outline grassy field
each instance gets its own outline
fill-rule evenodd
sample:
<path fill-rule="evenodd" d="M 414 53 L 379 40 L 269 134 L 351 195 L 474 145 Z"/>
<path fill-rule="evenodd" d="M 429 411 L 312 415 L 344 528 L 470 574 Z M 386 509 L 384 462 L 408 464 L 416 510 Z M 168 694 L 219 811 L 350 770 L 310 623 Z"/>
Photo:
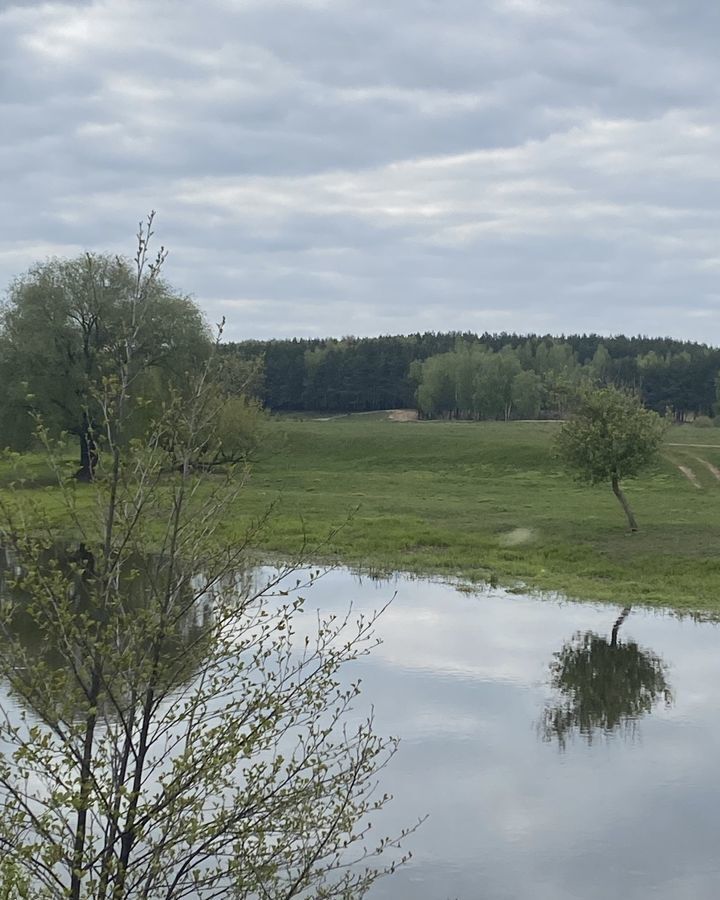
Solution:
<path fill-rule="evenodd" d="M 450 574 L 549 591 L 560 591 L 575 597 L 720 611 L 720 433 L 710 429 L 675 428 L 670 431 L 659 467 L 626 487 L 639 519 L 642 532 L 627 534 L 624 516 L 609 488 L 589 488 L 576 484 L 563 473 L 551 454 L 555 423 L 497 423 L 391 422 L 381 416 L 355 416 L 330 419 L 276 422 L 286 435 L 285 451 L 257 465 L 239 517 L 256 512 L 280 492 L 280 502 L 264 547 L 281 552 L 296 548 L 305 536 L 312 542 L 321 541 L 330 525 L 342 522 L 349 509 L 358 508 L 351 521 L 333 538 L 330 550 L 344 561 L 385 569 Z"/>
<path fill-rule="evenodd" d="M 590 488 L 576 484 L 563 473 L 551 454 L 555 423 L 393 422 L 381 413 L 323 419 L 278 418 L 271 423 L 273 452 L 256 464 L 232 521 L 222 523 L 227 535 L 239 533 L 274 500 L 275 512 L 261 539 L 261 549 L 282 554 L 294 552 L 304 543 L 320 546 L 320 556 L 375 569 L 462 576 L 517 587 L 562 592 L 572 597 L 720 612 L 720 431 L 687 426 L 670 429 L 659 466 L 644 477 L 627 483 L 626 491 L 642 529 L 635 535 L 627 534 L 624 516 L 609 488 Z M 31 475 L 43 480 L 42 462 L 30 460 Z M 344 525 L 328 542 L 330 529 Z M 51 490 L 44 502 L 55 503 Z"/>

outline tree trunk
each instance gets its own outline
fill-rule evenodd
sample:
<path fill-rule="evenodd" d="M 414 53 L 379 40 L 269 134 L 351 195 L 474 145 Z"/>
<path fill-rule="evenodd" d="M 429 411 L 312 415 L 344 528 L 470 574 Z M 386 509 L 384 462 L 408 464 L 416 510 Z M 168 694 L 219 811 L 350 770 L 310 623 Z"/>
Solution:
<path fill-rule="evenodd" d="M 621 614 L 615 622 L 612 629 L 611 638 L 611 646 L 616 648 L 617 644 L 618 634 L 621 626 L 631 611 L 632 606 L 627 606 L 623 609 Z"/>
<path fill-rule="evenodd" d="M 71 900 L 80 900 L 85 872 L 85 862 L 88 813 L 92 783 L 94 738 L 97 721 L 97 704 L 100 693 L 101 677 L 96 660 L 94 666 L 91 684 L 88 691 L 89 710 L 86 721 L 80 772 L 80 789 L 76 801 L 77 815 L 75 829 L 70 888 L 68 896 Z"/>
<path fill-rule="evenodd" d="M 630 528 L 631 532 L 638 532 L 638 527 L 637 522 L 634 515 L 624 494 L 620 487 L 618 476 L 612 476 L 612 489 L 623 509 L 626 515 Z"/>
<path fill-rule="evenodd" d="M 91 423 L 86 413 L 83 413 L 83 419 L 81 431 L 79 436 L 80 444 L 80 466 L 75 476 L 78 480 L 87 482 L 92 481 L 98 458 L 98 453 L 97 446 L 92 433 Z"/>

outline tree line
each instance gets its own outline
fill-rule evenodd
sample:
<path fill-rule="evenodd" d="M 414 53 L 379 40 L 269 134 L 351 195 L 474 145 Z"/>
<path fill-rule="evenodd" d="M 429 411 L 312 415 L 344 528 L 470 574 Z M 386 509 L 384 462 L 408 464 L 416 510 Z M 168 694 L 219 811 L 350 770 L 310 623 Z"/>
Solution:
<path fill-rule="evenodd" d="M 429 333 L 365 338 L 257 340 L 226 344 L 224 352 L 242 365 L 255 367 L 251 390 L 266 408 L 279 411 L 353 412 L 416 406 L 426 417 L 515 418 L 564 415 L 569 396 L 586 380 L 638 390 L 646 406 L 664 415 L 670 410 L 677 422 L 700 415 L 713 416 L 717 402 L 717 379 L 720 368 L 720 349 L 701 344 L 664 338 L 587 335 L 552 336 L 508 334 Z"/>

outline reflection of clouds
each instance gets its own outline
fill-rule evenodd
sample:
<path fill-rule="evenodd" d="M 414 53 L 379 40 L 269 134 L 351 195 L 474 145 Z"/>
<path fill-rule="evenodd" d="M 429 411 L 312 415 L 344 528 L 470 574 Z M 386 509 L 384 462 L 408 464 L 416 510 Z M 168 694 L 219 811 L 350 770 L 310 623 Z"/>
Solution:
<path fill-rule="evenodd" d="M 373 657 L 404 669 L 426 670 L 436 674 L 529 684 L 545 677 L 544 665 L 558 642 L 557 621 L 547 614 L 550 605 L 499 592 L 470 595 L 455 591 L 451 586 L 432 582 L 408 581 L 399 585 L 388 582 L 383 590 L 382 582 L 372 587 L 379 602 L 369 604 L 373 608 L 379 607 L 397 591 L 399 595 L 383 615 L 378 627 L 383 643 Z M 359 609 L 368 608 L 368 601 L 356 585 L 351 588 L 337 586 L 342 573 L 330 572 L 308 594 L 307 609 L 333 602 L 335 597 L 342 597 L 343 603 L 357 598 Z M 564 605 L 564 622 L 570 632 L 589 621 L 601 631 L 613 615 L 605 607 Z"/>
<path fill-rule="evenodd" d="M 376 625 L 383 642 L 370 656 L 348 666 L 346 678 L 362 677 L 363 693 L 354 706 L 358 719 L 374 705 L 378 731 L 402 738 L 401 749 L 381 778 L 396 799 L 375 822 L 379 831 L 390 833 L 427 812 L 431 818 L 406 844 L 414 853 L 412 864 L 371 891 L 373 900 L 476 900 L 607 900 L 611 898 L 664 900 L 716 900 L 720 871 L 717 859 L 717 810 L 720 806 L 720 782 L 716 770 L 720 733 L 718 627 L 635 609 L 623 625 L 622 636 L 652 650 L 668 662 L 676 706 L 656 709 L 642 721 L 639 738 L 633 745 L 612 738 L 589 747 L 577 742 L 564 754 L 538 741 L 534 726 L 548 695 L 548 664 L 554 651 L 577 630 L 609 634 L 618 612 L 611 606 L 536 601 L 494 590 L 469 596 L 443 584 L 397 578 L 387 581 L 359 580 L 335 569 L 304 590 L 306 609 L 296 620 L 298 640 L 316 630 L 318 609 L 343 615 L 349 603 L 366 615 L 398 594 Z M 0 684 L 0 705 L 9 699 Z M 244 587 L 262 582 L 245 578 Z"/>
<path fill-rule="evenodd" d="M 383 819 L 387 829 L 427 810 L 431 818 L 411 842 L 415 857 L 410 868 L 372 893 L 376 898 L 541 898 L 549 900 L 607 900 L 611 895 L 643 900 L 650 895 L 665 900 L 686 896 L 714 900 L 720 873 L 712 836 L 718 831 L 709 820 L 703 824 L 704 835 L 696 836 L 701 802 L 717 809 L 720 793 L 715 761 L 720 740 L 720 698 L 712 691 L 720 676 L 717 627 L 635 609 L 623 627 L 623 639 L 636 641 L 666 659 L 677 704 L 671 709 L 659 708 L 643 720 L 638 740 L 632 745 L 611 738 L 589 748 L 577 743 L 564 755 L 538 741 L 532 726 L 547 696 L 548 662 L 561 643 L 580 629 L 609 635 L 617 613 L 614 607 L 537 601 L 496 592 L 465 596 L 447 585 L 410 581 L 359 587 L 336 571 L 323 578 L 308 595 L 308 607 L 354 600 L 360 610 L 379 606 L 397 590 L 397 597 L 377 626 L 384 642 L 362 666 L 365 702 L 375 704 L 379 728 L 404 738 L 386 782 L 397 798 Z"/>
<path fill-rule="evenodd" d="M 428 615 L 425 611 L 395 606 L 383 618 L 381 629 L 385 642 L 378 655 L 390 664 L 409 669 L 429 670 L 438 675 L 460 676 L 526 682 L 532 671 L 532 662 L 525 654 L 522 648 L 500 634 L 488 647 L 483 640 L 481 653 L 477 629 L 482 628 L 491 629 L 495 623 L 478 615 L 463 616 L 459 611 L 446 610 L 444 615 Z"/>

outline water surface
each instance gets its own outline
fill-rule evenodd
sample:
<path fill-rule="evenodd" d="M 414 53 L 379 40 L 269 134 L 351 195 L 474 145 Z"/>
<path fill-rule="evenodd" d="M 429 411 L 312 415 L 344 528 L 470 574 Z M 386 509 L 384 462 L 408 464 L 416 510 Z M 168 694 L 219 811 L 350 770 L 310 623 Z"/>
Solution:
<path fill-rule="evenodd" d="M 403 578 L 372 580 L 338 569 L 325 574 L 306 593 L 306 610 L 371 612 L 394 598 L 376 626 L 383 643 L 371 655 L 348 665 L 345 677 L 364 680 L 356 715 L 363 716 L 373 705 L 377 731 L 401 737 L 400 751 L 382 775 L 380 788 L 396 796 L 375 823 L 379 832 L 393 834 L 427 813 L 428 821 L 405 842 L 414 859 L 394 876 L 377 883 L 369 896 L 375 900 L 601 900 L 620 896 L 626 900 L 715 900 L 720 893 L 720 779 L 717 762 L 720 745 L 720 632 L 717 626 L 644 610 L 534 599 L 492 590 L 471 594 L 446 584 Z M 188 629 L 203 629 L 207 611 L 201 603 Z M 0 703 L 12 712 L 15 701 L 0 684 Z M 298 619 L 311 628 L 315 617 L 306 614 Z"/>
<path fill-rule="evenodd" d="M 521 598 L 496 590 L 472 596 L 443 584 L 399 578 L 379 583 L 336 570 L 324 576 L 308 595 L 309 607 L 342 608 L 351 598 L 359 610 L 375 608 L 397 592 L 378 627 L 385 643 L 356 667 L 362 670 L 365 700 L 374 704 L 378 729 L 401 736 L 403 745 L 383 781 L 396 797 L 382 824 L 389 830 L 427 812 L 430 819 L 407 841 L 415 857 L 405 869 L 374 887 L 372 898 L 402 900 L 475 900 L 605 900 L 609 897 L 714 900 L 720 892 L 720 778 L 717 767 L 720 744 L 720 632 L 718 626 L 632 608 L 611 639 L 621 608 Z M 594 649 L 581 664 L 577 696 L 552 686 L 559 656 L 591 636 Z M 569 708 L 581 721 L 565 721 L 561 737 L 547 727 L 547 711 Z M 622 689 L 623 671 L 632 684 Z"/>

